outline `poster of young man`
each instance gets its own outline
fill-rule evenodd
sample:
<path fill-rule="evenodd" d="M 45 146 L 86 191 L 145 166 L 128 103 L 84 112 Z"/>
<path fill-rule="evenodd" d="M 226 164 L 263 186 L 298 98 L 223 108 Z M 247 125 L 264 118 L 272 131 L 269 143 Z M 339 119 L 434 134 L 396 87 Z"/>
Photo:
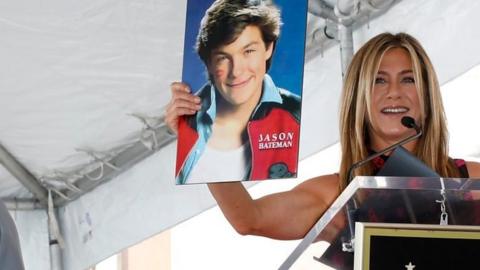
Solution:
<path fill-rule="evenodd" d="M 307 9 L 307 0 L 296 1 L 280 0 L 275 1 L 249 0 L 188 0 L 187 5 L 187 20 L 186 24 L 182 81 L 190 86 L 191 91 L 201 99 L 200 108 L 195 114 L 180 119 L 178 129 L 176 176 L 176 184 L 184 184 L 287 178 L 296 177 L 297 172 L 300 129 L 300 119 Z"/>

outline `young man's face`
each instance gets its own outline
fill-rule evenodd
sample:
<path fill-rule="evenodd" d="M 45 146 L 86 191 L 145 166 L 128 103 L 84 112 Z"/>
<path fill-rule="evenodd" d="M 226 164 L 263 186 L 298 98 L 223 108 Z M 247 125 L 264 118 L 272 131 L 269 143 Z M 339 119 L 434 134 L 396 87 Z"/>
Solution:
<path fill-rule="evenodd" d="M 234 106 L 238 106 L 248 103 L 258 103 L 262 91 L 262 83 L 266 70 L 266 61 L 272 56 L 272 44 L 265 46 L 260 29 L 256 26 L 247 26 L 233 43 L 221 46 L 213 51 L 211 55 L 208 70 L 212 77 L 216 87 L 224 99 L 230 104 Z"/>

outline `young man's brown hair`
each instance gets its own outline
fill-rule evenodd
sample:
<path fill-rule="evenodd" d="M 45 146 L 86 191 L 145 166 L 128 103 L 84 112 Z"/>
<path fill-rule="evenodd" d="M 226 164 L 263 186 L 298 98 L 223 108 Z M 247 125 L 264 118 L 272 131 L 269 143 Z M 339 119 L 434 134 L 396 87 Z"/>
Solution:
<path fill-rule="evenodd" d="M 196 47 L 198 54 L 207 67 L 208 66 L 212 50 L 213 50 L 223 45 L 227 45 L 235 41 L 237 38 L 247 26 L 253 25 L 259 28 L 266 47 L 273 43 L 273 47 L 279 36 L 281 23 L 280 12 L 276 6 L 269 1 L 255 0 L 216 0 L 206 12 L 202 20 L 197 40 Z M 271 57 L 266 64 L 267 71 L 270 68 Z"/>

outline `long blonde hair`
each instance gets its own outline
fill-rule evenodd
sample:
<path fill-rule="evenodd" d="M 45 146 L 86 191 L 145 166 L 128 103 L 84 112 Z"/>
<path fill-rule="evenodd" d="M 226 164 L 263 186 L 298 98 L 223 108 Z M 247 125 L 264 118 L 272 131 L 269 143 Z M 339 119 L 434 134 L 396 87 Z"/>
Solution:
<path fill-rule="evenodd" d="M 340 140 L 342 151 L 342 156 L 340 170 L 340 187 L 342 191 L 348 183 L 346 183 L 348 170 L 354 163 L 364 159 L 368 156 L 369 152 L 368 124 L 366 119 L 371 119 L 370 103 L 373 86 L 384 53 L 391 48 L 403 48 L 411 57 L 416 86 L 421 108 L 421 123 L 417 123 L 422 127 L 424 134 L 418 140 L 414 154 L 443 177 L 459 177 L 458 170 L 448 157 L 448 134 L 439 85 L 433 66 L 424 49 L 416 39 L 405 33 L 392 34 L 388 33 L 383 33 L 376 36 L 363 45 L 354 56 L 346 74 L 342 93 L 340 117 Z M 373 175 L 373 168 L 370 163 L 355 170 L 352 176 L 361 175 Z"/>

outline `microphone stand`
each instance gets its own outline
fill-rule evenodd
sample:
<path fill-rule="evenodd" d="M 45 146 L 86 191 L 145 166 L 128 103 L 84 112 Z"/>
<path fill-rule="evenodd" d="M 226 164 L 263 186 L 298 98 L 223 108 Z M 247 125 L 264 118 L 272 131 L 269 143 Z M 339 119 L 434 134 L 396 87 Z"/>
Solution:
<path fill-rule="evenodd" d="M 424 132 L 416 124 L 413 118 L 406 116 L 402 118 L 401 122 L 405 127 L 410 128 L 415 128 L 416 134 L 408 137 L 370 156 L 365 159 L 355 163 L 350 167 L 348 171 L 347 184 L 349 184 L 353 177 L 353 171 L 358 168 L 366 164 L 372 160 L 398 147 L 416 139 L 420 137 Z M 350 233 L 350 241 L 342 243 L 342 250 L 348 252 L 353 252 L 354 248 L 355 228 L 352 216 L 354 216 L 357 209 L 358 209 L 356 200 L 353 199 L 346 204 L 347 219 Z"/>
<path fill-rule="evenodd" d="M 414 135 L 408 137 L 386 148 L 381 151 L 374 154 L 370 156 L 366 159 L 353 164 L 350 168 L 348 172 L 348 179 L 347 183 L 350 183 L 353 177 L 353 171 L 359 167 L 363 166 L 364 165 L 374 159 L 398 147 L 416 139 L 420 137 L 423 133 L 420 129 L 416 129 L 417 133 Z"/>

